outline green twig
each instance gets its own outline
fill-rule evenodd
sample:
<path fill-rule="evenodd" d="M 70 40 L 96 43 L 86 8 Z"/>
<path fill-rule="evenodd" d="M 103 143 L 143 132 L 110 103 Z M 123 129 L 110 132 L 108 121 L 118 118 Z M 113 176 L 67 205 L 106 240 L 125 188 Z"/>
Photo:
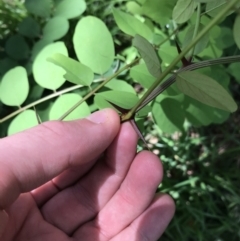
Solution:
<path fill-rule="evenodd" d="M 65 113 L 59 118 L 59 120 L 63 120 L 65 118 L 80 105 L 90 97 L 93 95 L 100 89 L 105 85 L 111 80 L 116 77 L 121 73 L 135 65 L 139 62 L 140 58 L 137 58 L 129 64 L 125 65 L 124 67 L 120 69 L 111 76 L 104 81 L 98 86 L 93 90 L 90 92 L 85 96 L 78 102 Z"/>

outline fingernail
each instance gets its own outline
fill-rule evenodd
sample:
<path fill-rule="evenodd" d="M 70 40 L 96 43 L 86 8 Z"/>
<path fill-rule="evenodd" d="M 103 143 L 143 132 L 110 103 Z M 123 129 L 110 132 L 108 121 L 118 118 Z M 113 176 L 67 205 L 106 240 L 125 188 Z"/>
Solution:
<path fill-rule="evenodd" d="M 0 237 L 2 236 L 6 227 L 8 220 L 9 217 L 7 213 L 5 212 L 7 211 L 1 210 L 0 211 Z"/>
<path fill-rule="evenodd" d="M 107 119 L 108 113 L 107 115 L 107 110 L 103 110 L 95 112 L 94 113 L 87 117 L 87 119 L 94 123 L 100 124 L 105 122 Z"/>

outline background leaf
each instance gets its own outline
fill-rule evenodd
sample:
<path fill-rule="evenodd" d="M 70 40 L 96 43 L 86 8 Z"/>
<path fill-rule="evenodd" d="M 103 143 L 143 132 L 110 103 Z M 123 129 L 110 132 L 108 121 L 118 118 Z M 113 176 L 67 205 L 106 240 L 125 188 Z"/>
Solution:
<path fill-rule="evenodd" d="M 52 106 L 49 113 L 49 119 L 51 120 L 55 120 L 59 118 L 67 111 L 76 103 L 82 99 L 83 98 L 79 95 L 74 93 L 67 93 L 69 94 L 65 94 L 59 97 L 58 98 Z M 75 109 L 72 113 L 67 116 L 64 120 L 73 120 L 86 117 L 87 116 L 91 113 L 89 108 L 85 101 L 82 104 Z"/>
<path fill-rule="evenodd" d="M 152 39 L 153 34 L 151 30 L 147 25 L 143 23 L 139 20 L 131 15 L 116 9 L 113 9 L 113 15 L 116 22 L 119 28 L 120 29 L 125 33 L 131 36 L 135 36 L 136 34 L 140 35 L 149 40 L 153 40 Z"/>
<path fill-rule="evenodd" d="M 63 68 L 66 72 L 66 74 L 64 76 L 67 80 L 75 84 L 81 84 L 85 86 L 90 86 L 93 80 L 94 76 L 94 75 L 91 69 L 77 61 L 66 56 L 61 54 L 55 54 L 49 58 L 47 60 Z"/>
<path fill-rule="evenodd" d="M 144 15 L 149 17 L 155 21 L 163 27 L 170 22 L 171 17 L 172 15 L 172 11 L 175 5 L 176 1 L 177 0 L 170 0 L 172 1 L 166 0 L 147 0 L 143 2 L 142 11 L 142 12 Z"/>
<path fill-rule="evenodd" d="M 18 29 L 19 33 L 27 37 L 33 38 L 39 36 L 40 34 L 40 26 L 36 20 L 31 17 L 28 17 L 24 19 L 23 20 L 18 26 Z"/>
<path fill-rule="evenodd" d="M 219 84 L 216 81 L 209 77 L 205 75 L 195 72 L 186 71 L 181 73 L 177 75 L 176 82 L 179 89 L 185 94 L 205 104 L 228 111 L 232 112 L 236 111 L 237 107 L 236 103 L 234 101 L 228 92 Z"/>
<path fill-rule="evenodd" d="M 45 18 L 50 16 L 52 7 L 53 5 L 53 1 L 51 0 L 25 0 L 25 6 L 28 11 L 33 14 L 37 16 Z"/>
<path fill-rule="evenodd" d="M 25 68 L 19 66 L 10 70 L 3 76 L 0 87 L 0 92 L 1 100 L 5 105 L 12 106 L 21 106 L 26 99 L 29 91 L 29 86 L 27 74 Z"/>
<path fill-rule="evenodd" d="M 153 47 L 146 39 L 139 35 L 136 35 L 133 40 L 133 46 L 137 48 L 145 63 L 147 67 L 149 72 L 156 78 L 158 78 L 161 74 L 161 66 L 159 58 L 154 48 Z"/>
<path fill-rule="evenodd" d="M 17 116 L 13 119 L 8 128 L 8 135 L 11 135 L 38 125 L 37 116 L 36 118 L 36 113 L 32 110 L 26 110 L 22 112 Z"/>
<path fill-rule="evenodd" d="M 176 5 L 173 10 L 173 18 L 176 22 L 180 24 L 185 22 L 189 20 L 191 17 L 197 5 L 197 3 L 195 1 L 191 0 L 178 0 Z"/>
<path fill-rule="evenodd" d="M 56 10 L 55 8 L 54 15 L 56 16 L 60 16 L 69 19 L 75 18 L 80 16 L 86 9 L 86 4 L 84 0 L 61 0 L 57 5 Z"/>
<path fill-rule="evenodd" d="M 68 56 L 68 53 L 66 48 L 63 42 L 57 42 L 48 45 L 42 49 L 40 53 L 37 56 L 33 64 L 33 72 L 35 80 L 38 84 L 44 88 L 55 90 L 59 88 L 65 81 L 65 78 L 62 76 L 65 74 L 65 70 L 60 67 L 59 67 L 54 64 L 47 61 L 47 57 L 48 58 L 57 53 L 60 53 L 64 55 Z"/>
<path fill-rule="evenodd" d="M 114 59 L 115 52 L 113 40 L 111 35 L 105 24 L 99 19 L 92 16 L 88 16 L 81 19 L 77 24 L 73 38 L 74 48 L 77 56 L 81 63 L 91 68 L 93 72 L 98 74 L 102 74 L 108 70 L 111 66 Z"/>
<path fill-rule="evenodd" d="M 239 49 L 240 49 L 240 15 L 238 15 L 235 20 L 233 30 L 234 39 Z"/>
<path fill-rule="evenodd" d="M 11 57 L 16 60 L 21 60 L 26 59 L 29 57 L 30 51 L 29 47 L 27 43 L 23 37 L 19 35 L 12 35 L 7 41 L 5 45 L 5 49 L 7 54 Z"/>
<path fill-rule="evenodd" d="M 43 38 L 52 41 L 57 40 L 63 37 L 67 33 L 69 28 L 69 24 L 66 18 L 62 17 L 53 17 L 55 18 L 51 18 L 44 27 L 43 30 Z"/>

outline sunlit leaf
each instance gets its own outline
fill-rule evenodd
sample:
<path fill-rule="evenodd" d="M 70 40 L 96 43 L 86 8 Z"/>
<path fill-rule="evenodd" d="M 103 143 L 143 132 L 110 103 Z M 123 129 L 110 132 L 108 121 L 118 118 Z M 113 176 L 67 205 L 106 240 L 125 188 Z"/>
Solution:
<path fill-rule="evenodd" d="M 11 135 L 24 130 L 28 129 L 37 125 L 38 125 L 38 123 L 36 115 L 34 111 L 32 110 L 24 110 L 26 111 L 22 112 L 13 119 L 8 128 L 8 135 Z"/>
<path fill-rule="evenodd" d="M 78 17 L 86 10 L 86 2 L 83 0 L 60 0 L 60 1 L 57 6 L 54 13 L 55 16 L 59 16 L 64 17 L 68 19 L 70 19 Z"/>
<path fill-rule="evenodd" d="M 233 30 L 234 39 L 239 49 L 240 49 L 240 15 L 238 15 L 235 20 Z"/>
<path fill-rule="evenodd" d="M 152 107 L 149 105 L 145 105 L 147 106 L 144 106 L 141 110 L 136 113 L 135 117 L 140 118 L 146 117 L 152 110 Z"/>
<path fill-rule="evenodd" d="M 43 29 L 43 38 L 52 41 L 57 40 L 63 37 L 67 33 L 69 28 L 69 24 L 67 19 L 63 17 L 53 17 L 55 18 L 51 18 L 46 24 Z"/>
<path fill-rule="evenodd" d="M 105 87 L 106 87 L 112 90 L 116 90 L 129 92 L 135 94 L 136 94 L 136 93 L 133 87 L 125 81 L 124 80 L 114 79 L 112 80 L 105 85 Z"/>
<path fill-rule="evenodd" d="M 25 6 L 28 11 L 33 14 L 40 17 L 46 18 L 50 16 L 53 5 L 53 1 L 51 0 L 25 0 Z"/>
<path fill-rule="evenodd" d="M 151 40 L 153 34 L 151 30 L 147 25 L 143 23 L 139 20 L 133 16 L 122 11 L 117 9 L 113 9 L 113 15 L 116 22 L 119 28 L 125 33 L 129 35 L 134 36 L 137 34 L 140 35 L 149 40 Z"/>
<path fill-rule="evenodd" d="M 177 4 L 176 5 L 173 10 L 173 18 L 176 22 L 180 24 L 185 22 L 189 20 L 191 17 L 197 5 L 197 3 L 195 1 L 191 0 L 178 0 Z"/>
<path fill-rule="evenodd" d="M 91 68 L 93 72 L 98 74 L 102 74 L 108 70 L 111 66 L 113 62 L 115 53 L 113 40 L 111 34 L 104 23 L 99 19 L 92 16 L 88 16 L 81 19 L 78 23 L 76 27 L 73 39 L 74 47 L 75 51 L 80 62 L 87 66 Z"/>
<path fill-rule="evenodd" d="M 63 42 L 57 42 L 48 45 L 42 49 L 40 53 L 37 56 L 33 64 L 33 73 L 35 81 L 41 86 L 48 89 L 55 90 L 61 86 L 65 81 L 65 78 L 62 76 L 65 74 L 65 70 L 60 67 L 55 65 L 55 64 L 49 62 L 47 59 L 57 53 L 60 53 L 68 57 L 68 53 L 66 48 Z"/>
<path fill-rule="evenodd" d="M 27 74 L 25 68 L 18 66 L 8 71 L 3 77 L 1 82 L 0 91 L 1 100 L 5 105 L 12 106 L 21 106 L 26 99 L 29 91 L 29 86 Z"/>
<path fill-rule="evenodd" d="M 66 72 L 66 74 L 64 76 L 67 80 L 75 84 L 81 84 L 86 86 L 90 86 L 93 80 L 94 76 L 94 75 L 91 69 L 77 61 L 66 56 L 61 54 L 55 54 L 49 58 L 47 60 L 63 68 Z"/>
<path fill-rule="evenodd" d="M 131 78 L 133 78 L 133 80 L 141 84 L 143 87 L 148 88 L 154 83 L 155 79 L 149 72 L 145 64 L 140 64 L 136 66 L 135 65 L 132 69 L 131 67 L 130 74 Z"/>
<path fill-rule="evenodd" d="M 144 60 L 149 72 L 156 78 L 158 78 L 161 74 L 161 66 L 159 58 L 155 50 L 151 44 L 143 37 L 139 35 L 136 35 L 133 40 L 133 46 L 137 48 L 140 54 Z"/>
<path fill-rule="evenodd" d="M 120 107 L 125 109 L 129 109 L 133 107 L 137 102 L 138 101 L 138 97 L 134 94 L 129 92 L 121 91 L 104 91 L 106 92 L 102 92 L 95 94 L 101 96 L 106 100 Z"/>
<path fill-rule="evenodd" d="M 126 3 L 126 7 L 128 11 L 129 12 L 133 14 L 140 14 L 142 13 L 142 9 L 140 5 L 137 3 L 133 1 L 129 1 Z"/>
<path fill-rule="evenodd" d="M 181 73 L 177 75 L 177 85 L 180 90 L 185 94 L 205 104 L 228 111 L 232 112 L 236 111 L 237 107 L 237 106 L 235 102 L 227 91 L 219 84 L 216 81 L 209 77 L 205 75 L 201 74 L 197 72 L 191 72 L 187 71 Z"/>
<path fill-rule="evenodd" d="M 49 119 L 51 120 L 55 120 L 59 118 L 75 104 L 83 98 L 79 95 L 74 93 L 69 93 L 61 96 L 55 101 L 50 110 L 49 115 Z M 64 119 L 65 120 L 73 120 L 86 117 L 86 116 L 90 115 L 90 111 L 88 105 L 85 103 L 87 102 L 84 102 L 79 106 Z"/>
<path fill-rule="evenodd" d="M 103 96 L 99 95 L 95 95 L 94 98 L 94 103 L 100 111 L 101 109 L 110 108 L 115 110 L 115 111 L 119 112 L 116 108 L 107 101 Z"/>
<path fill-rule="evenodd" d="M 38 54 L 43 48 L 53 42 L 49 39 L 42 39 L 38 41 L 34 44 L 32 51 L 32 54 L 31 59 L 34 60 Z"/>

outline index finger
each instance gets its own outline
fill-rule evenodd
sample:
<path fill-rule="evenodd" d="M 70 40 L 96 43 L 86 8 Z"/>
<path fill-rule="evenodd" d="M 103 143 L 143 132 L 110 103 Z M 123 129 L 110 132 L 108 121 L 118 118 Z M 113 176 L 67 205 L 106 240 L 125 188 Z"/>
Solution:
<path fill-rule="evenodd" d="M 62 122 L 56 121 L 48 122 L 26 131 L 0 140 L 0 151 L 1 155 L 0 160 L 0 209 L 10 205 L 22 192 L 26 192 L 38 187 L 51 179 L 70 167 L 78 166 L 92 160 L 101 154 L 110 144 L 118 132 L 120 124 L 119 117 L 113 110 L 107 109 L 93 114 L 88 119 L 84 119 L 68 122 Z"/>

